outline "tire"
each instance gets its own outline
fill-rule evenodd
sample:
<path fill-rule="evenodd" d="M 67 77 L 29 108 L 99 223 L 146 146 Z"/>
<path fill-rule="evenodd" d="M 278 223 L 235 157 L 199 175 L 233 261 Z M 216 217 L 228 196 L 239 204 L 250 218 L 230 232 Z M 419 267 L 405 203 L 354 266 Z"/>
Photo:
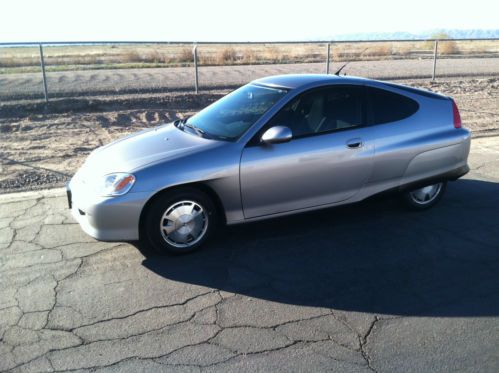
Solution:
<path fill-rule="evenodd" d="M 408 191 L 403 193 L 402 198 L 403 201 L 408 208 L 415 211 L 419 211 L 426 210 L 432 207 L 438 203 L 443 196 L 446 190 L 447 185 L 447 181 L 442 181 L 444 182 L 437 183 L 413 190 Z"/>
<path fill-rule="evenodd" d="M 195 188 L 188 187 L 167 192 L 154 199 L 145 213 L 142 228 L 144 238 L 158 254 L 184 254 L 192 252 L 198 249 L 206 242 L 216 229 L 218 224 L 218 214 L 214 203 L 207 194 Z"/>

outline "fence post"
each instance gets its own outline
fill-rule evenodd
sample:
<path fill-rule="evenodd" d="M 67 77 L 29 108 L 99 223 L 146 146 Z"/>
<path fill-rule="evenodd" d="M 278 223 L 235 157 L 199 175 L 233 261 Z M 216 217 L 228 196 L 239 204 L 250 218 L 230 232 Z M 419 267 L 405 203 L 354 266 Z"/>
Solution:
<path fill-rule="evenodd" d="M 195 73 L 195 93 L 198 94 L 198 62 L 197 49 L 197 45 L 194 45 L 193 50 L 193 57 Z"/>
<path fill-rule="evenodd" d="M 434 49 L 433 64 L 432 81 L 434 81 L 436 77 L 436 67 L 438 51 L 438 40 L 435 40 Z"/>
<path fill-rule="evenodd" d="M 326 69 L 326 74 L 329 74 L 330 66 L 330 43 L 328 43 L 327 46 L 327 52 Z"/>
<path fill-rule="evenodd" d="M 48 94 L 46 78 L 45 67 L 42 44 L 39 44 L 40 61 L 42 73 L 43 80 L 44 92 L 45 102 L 48 103 Z"/>

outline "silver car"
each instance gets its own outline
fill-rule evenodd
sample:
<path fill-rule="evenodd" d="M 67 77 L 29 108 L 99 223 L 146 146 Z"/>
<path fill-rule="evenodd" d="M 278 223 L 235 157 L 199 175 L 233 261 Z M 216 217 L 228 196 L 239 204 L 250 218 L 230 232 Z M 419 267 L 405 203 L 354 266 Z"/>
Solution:
<path fill-rule="evenodd" d="M 457 179 L 468 172 L 467 160 L 470 147 L 470 132 L 462 127 L 458 108 L 451 98 L 426 91 L 395 84 L 353 77 L 322 75 L 283 75 L 259 79 L 236 90 L 186 120 L 180 120 L 133 134 L 95 150 L 69 182 L 67 188 L 70 207 L 74 216 L 85 232 L 99 240 L 112 241 L 127 241 L 143 239 L 160 252 L 184 253 L 199 248 L 220 224 L 237 224 L 356 202 L 385 191 L 396 191 L 410 208 L 421 210 L 427 209 L 439 201 L 445 191 L 447 181 Z"/>

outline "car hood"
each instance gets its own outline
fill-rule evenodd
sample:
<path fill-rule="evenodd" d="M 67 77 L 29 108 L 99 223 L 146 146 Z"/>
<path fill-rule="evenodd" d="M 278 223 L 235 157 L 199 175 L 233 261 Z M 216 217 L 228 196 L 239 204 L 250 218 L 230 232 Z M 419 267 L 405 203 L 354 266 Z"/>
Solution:
<path fill-rule="evenodd" d="M 115 172 L 132 172 L 145 166 L 161 161 L 173 159 L 206 149 L 214 147 L 220 144 L 220 141 L 210 140 L 199 137 L 193 134 L 187 133 L 175 127 L 172 122 L 165 125 L 142 131 L 119 139 L 95 150 L 87 159 L 83 167 L 86 172 L 91 172 L 94 176 L 103 175 Z"/>

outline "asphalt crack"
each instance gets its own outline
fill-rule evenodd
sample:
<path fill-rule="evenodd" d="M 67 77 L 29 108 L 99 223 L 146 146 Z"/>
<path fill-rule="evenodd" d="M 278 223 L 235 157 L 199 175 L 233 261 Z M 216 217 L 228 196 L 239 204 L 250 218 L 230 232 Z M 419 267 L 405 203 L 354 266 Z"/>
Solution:
<path fill-rule="evenodd" d="M 375 317 L 375 318 L 371 324 L 365 335 L 361 337 L 360 342 L 360 350 L 361 354 L 365 361 L 369 369 L 374 372 L 378 372 L 377 371 L 372 365 L 371 359 L 369 355 L 366 350 L 366 347 L 369 341 L 369 338 L 374 329 L 376 324 L 380 319 L 376 316 Z"/>

